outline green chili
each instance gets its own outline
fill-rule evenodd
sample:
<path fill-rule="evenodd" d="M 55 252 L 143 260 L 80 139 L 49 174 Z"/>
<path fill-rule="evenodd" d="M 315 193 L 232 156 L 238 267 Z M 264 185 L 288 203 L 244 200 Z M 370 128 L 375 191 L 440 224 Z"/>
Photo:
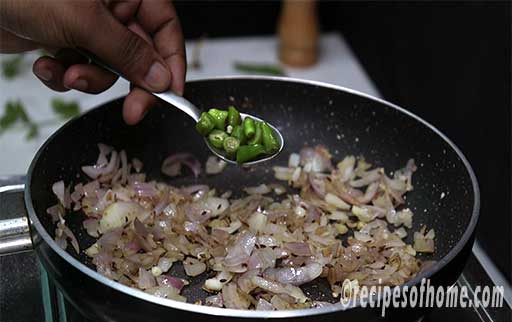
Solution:
<path fill-rule="evenodd" d="M 241 117 L 239 112 L 232 106 L 231 105 L 228 109 L 227 123 L 233 127 L 241 124 Z"/>
<path fill-rule="evenodd" d="M 243 128 L 245 136 L 248 139 L 252 138 L 255 135 L 256 131 L 255 121 L 251 118 L 249 117 L 245 117 L 243 121 Z"/>
<path fill-rule="evenodd" d="M 267 153 L 271 154 L 275 152 L 279 149 L 280 145 L 275 136 L 270 126 L 266 123 L 262 123 L 261 125 L 262 131 L 262 141 Z"/>
<path fill-rule="evenodd" d="M 225 138 L 223 143 L 223 147 L 229 157 L 232 158 L 236 155 L 237 150 L 238 150 L 240 145 L 240 141 L 236 138 L 232 137 L 228 137 L 226 138 Z"/>
<path fill-rule="evenodd" d="M 239 164 L 256 159 L 258 156 L 265 153 L 265 149 L 263 145 L 258 144 L 256 145 L 248 145 L 240 146 L 236 154 L 236 160 Z"/>
<path fill-rule="evenodd" d="M 213 118 L 207 113 L 203 112 L 199 120 L 196 125 L 196 128 L 199 133 L 204 136 L 208 135 L 213 129 L 215 125 L 214 124 Z"/>
<path fill-rule="evenodd" d="M 237 125 L 235 126 L 234 126 L 232 131 L 230 135 L 233 137 L 238 139 L 241 145 L 245 144 L 246 140 L 245 134 L 244 133 L 243 128 L 241 125 Z"/>
<path fill-rule="evenodd" d="M 231 159 L 235 159 L 239 163 L 244 163 L 250 161 L 256 160 L 263 155 L 269 155 L 279 151 L 280 144 L 270 125 L 262 121 L 258 121 L 251 117 L 245 117 L 242 122 L 241 115 L 234 106 L 229 106 L 228 110 L 210 109 L 207 113 L 202 113 L 199 120 L 196 125 L 197 131 L 208 138 L 209 144 L 215 148 L 223 151 L 222 154 Z"/>
<path fill-rule="evenodd" d="M 210 133 L 208 138 L 210 143 L 211 144 L 215 147 L 219 149 L 222 149 L 224 140 L 228 137 L 228 134 L 226 132 L 219 130 L 215 129 Z"/>
<path fill-rule="evenodd" d="M 255 121 L 255 128 L 256 130 L 254 136 L 250 139 L 248 140 L 247 144 L 251 145 L 260 144 L 262 143 L 262 126 L 261 128 L 262 123 L 257 121 Z"/>
<path fill-rule="evenodd" d="M 216 129 L 224 131 L 226 127 L 225 126 L 228 113 L 227 111 L 216 109 L 211 109 L 207 112 L 212 118 Z"/>

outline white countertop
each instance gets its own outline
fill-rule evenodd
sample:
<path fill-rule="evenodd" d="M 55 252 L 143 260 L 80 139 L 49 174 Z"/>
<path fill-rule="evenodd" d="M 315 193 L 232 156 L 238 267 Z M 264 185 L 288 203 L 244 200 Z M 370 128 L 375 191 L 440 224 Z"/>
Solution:
<path fill-rule="evenodd" d="M 36 122 L 46 120 L 53 117 L 49 102 L 54 97 L 60 97 L 77 100 L 80 104 L 81 110 L 85 111 L 97 105 L 127 93 L 128 85 L 126 81 L 120 80 L 111 88 L 107 91 L 98 95 L 85 94 L 75 91 L 60 93 L 54 92 L 47 88 L 35 78 L 31 72 L 32 62 L 38 57 L 34 52 L 26 55 L 24 68 L 21 75 L 12 80 L 7 80 L 0 76 L 0 110 L 2 115 L 6 101 L 19 99 L 23 102 L 31 118 Z M 322 36 L 320 42 L 320 52 L 319 61 L 313 67 L 306 69 L 284 68 L 288 76 L 325 82 L 350 88 L 375 96 L 379 96 L 378 91 L 348 46 L 343 37 L 338 34 L 329 33 Z M 277 56 L 277 38 L 269 36 L 261 37 L 207 39 L 204 43 L 200 52 L 202 66 L 200 70 L 189 70 L 187 80 L 216 76 L 241 74 L 232 67 L 234 61 L 261 63 L 278 63 Z M 42 128 L 38 138 L 28 141 L 24 140 L 25 131 L 21 129 L 14 129 L 0 135 L 0 176 L 26 173 L 31 160 L 39 147 L 62 123 Z M 187 53 L 189 57 L 195 44 L 187 41 Z M 0 55 L 0 60 L 5 59 L 6 55 Z"/>

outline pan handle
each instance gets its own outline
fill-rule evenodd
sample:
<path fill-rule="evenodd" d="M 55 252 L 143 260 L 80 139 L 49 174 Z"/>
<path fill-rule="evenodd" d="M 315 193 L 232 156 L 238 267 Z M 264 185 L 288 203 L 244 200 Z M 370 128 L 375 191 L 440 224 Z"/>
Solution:
<path fill-rule="evenodd" d="M 14 254 L 27 251 L 31 251 L 33 248 L 29 230 L 29 223 L 26 214 L 17 218 L 0 220 L 0 256 Z M 25 186 L 24 184 L 10 184 L 12 185 L 0 186 L 0 197 L 5 194 L 23 191 Z"/>

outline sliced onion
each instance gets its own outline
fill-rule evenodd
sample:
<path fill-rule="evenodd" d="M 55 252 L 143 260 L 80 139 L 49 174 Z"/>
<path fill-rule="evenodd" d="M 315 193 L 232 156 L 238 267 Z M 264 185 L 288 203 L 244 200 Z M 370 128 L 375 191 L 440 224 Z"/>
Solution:
<path fill-rule="evenodd" d="M 186 275 L 195 276 L 216 271 L 217 275 L 206 279 L 203 288 L 209 292 L 219 292 L 205 301 L 210 305 L 229 308 L 279 310 L 321 306 L 325 304 L 309 301 L 298 286 L 321 277 L 326 277 L 334 294 L 343 293 L 342 284 L 360 285 L 400 285 L 416 275 L 422 268 L 415 251 L 433 251 L 435 232 L 423 228 L 413 236 L 415 249 L 402 240 L 412 224 L 412 212 L 408 209 L 396 209 L 412 186 L 412 174 L 416 169 L 412 160 L 389 179 L 381 168 L 374 169 L 363 159 L 348 156 L 332 171 L 331 156 L 324 147 L 307 148 L 289 158 L 289 167 L 274 167 L 275 176 L 297 190 L 292 194 L 276 197 L 289 189 L 279 185 L 266 183 L 244 189 L 249 196 L 229 200 L 231 193 L 223 194 L 219 198 L 216 190 L 205 185 L 197 185 L 179 188 L 153 181 L 146 182 L 146 174 L 140 172 L 142 164 L 134 159 L 129 164 L 125 151 L 117 153 L 112 147 L 100 146 L 100 155 L 92 170 L 98 171 L 97 180 L 75 186 L 72 194 L 63 183 L 55 186 L 60 203 L 46 210 L 57 223 L 55 242 L 65 248 L 70 242 L 79 252 L 77 240 L 64 222 L 65 208 L 83 209 L 88 218 L 82 223 L 89 234 L 100 238 L 85 251 L 101 275 L 160 297 L 185 301 L 179 293 L 187 281 L 168 275 L 174 262 L 182 262 Z M 178 174 L 183 166 L 195 165 L 190 154 L 177 154 L 163 162 L 169 172 Z M 340 241 L 340 235 L 347 233 L 350 228 L 355 236 Z M 211 157 L 206 163 L 207 173 L 212 164 L 220 160 Z M 400 228 L 389 231 L 390 224 Z"/>
<path fill-rule="evenodd" d="M 48 208 L 46 211 L 51 217 L 52 221 L 55 222 L 59 221 L 59 218 L 61 218 L 65 215 L 65 211 L 63 207 L 60 203 L 57 204 Z"/>
<path fill-rule="evenodd" d="M 100 187 L 100 185 L 98 181 L 95 180 L 88 183 L 83 186 L 84 194 L 86 197 L 90 197 L 95 196 L 97 191 Z"/>
<path fill-rule="evenodd" d="M 296 153 L 291 153 L 289 157 L 288 163 L 288 167 L 293 168 L 295 168 L 299 166 L 300 162 L 300 155 Z"/>
<path fill-rule="evenodd" d="M 325 183 L 323 180 L 316 178 L 311 174 L 308 177 L 309 182 L 313 190 L 319 197 L 324 198 L 326 193 Z"/>
<path fill-rule="evenodd" d="M 292 267 L 274 268 L 270 268 L 264 271 L 263 276 L 268 279 L 274 280 L 284 284 L 301 285 L 309 282 L 319 277 L 323 270 L 323 266 L 318 263 L 311 263 L 301 267 Z"/>
<path fill-rule="evenodd" d="M 107 251 L 112 251 L 117 245 L 117 244 L 120 239 L 123 230 L 118 228 L 105 233 L 99 238 L 97 242 L 98 246 Z"/>
<path fill-rule="evenodd" d="M 306 243 L 291 242 L 285 244 L 284 247 L 289 250 L 292 254 L 299 256 L 310 256 L 312 255 L 311 250 L 308 244 Z"/>
<path fill-rule="evenodd" d="M 375 197 L 377 194 L 379 187 L 380 182 L 372 182 L 367 188 L 365 193 L 363 197 L 357 198 L 358 202 L 362 204 L 366 204 L 371 202 Z"/>
<path fill-rule="evenodd" d="M 66 238 L 70 241 L 73 248 L 78 255 L 80 251 L 78 242 L 75 236 L 71 230 L 64 224 L 59 223 L 58 226 L 62 230 L 65 237 Z"/>
<path fill-rule="evenodd" d="M 215 197 L 208 197 L 205 202 L 205 209 L 209 210 L 212 216 L 218 216 L 225 212 L 228 208 L 229 206 L 229 202 L 227 199 Z"/>
<path fill-rule="evenodd" d="M 171 155 L 164 160 L 162 164 L 161 171 L 165 174 L 171 177 L 177 176 L 181 174 L 181 170 L 182 164 L 186 166 L 191 170 L 195 177 L 198 177 L 201 171 L 201 164 L 192 154 L 188 153 L 177 153 Z"/>
<path fill-rule="evenodd" d="M 253 233 L 246 231 L 242 231 L 239 235 L 235 242 L 230 248 L 224 260 L 224 264 L 227 266 L 236 266 L 247 262 L 255 246 L 256 241 L 256 237 Z"/>
<path fill-rule="evenodd" d="M 205 185 L 193 185 L 181 189 L 182 193 L 186 195 L 195 195 L 199 194 L 201 197 L 205 195 L 209 191 L 209 187 Z"/>
<path fill-rule="evenodd" d="M 158 192 L 153 184 L 141 182 L 137 182 L 132 185 L 135 192 L 138 196 L 143 197 L 149 197 L 151 198 L 157 196 Z"/>
<path fill-rule="evenodd" d="M 271 189 L 265 184 L 261 184 L 261 185 L 254 187 L 249 187 L 242 189 L 248 194 L 259 194 L 261 195 L 266 194 L 271 192 Z"/>
<path fill-rule="evenodd" d="M 186 285 L 189 283 L 187 282 L 182 279 L 172 276 L 163 274 L 155 278 L 159 286 L 169 286 L 174 288 L 179 291 Z"/>
<path fill-rule="evenodd" d="M 63 180 L 56 182 L 52 185 L 52 190 L 53 192 L 57 197 L 61 204 L 65 207 L 66 204 L 65 199 L 65 186 Z"/>
<path fill-rule="evenodd" d="M 210 156 L 207 160 L 205 166 L 205 172 L 208 174 L 218 174 L 222 172 L 226 166 L 228 164 L 223 160 L 219 159 L 219 158 L 214 156 Z"/>
<path fill-rule="evenodd" d="M 435 233 L 433 229 L 432 229 L 427 233 L 425 233 L 426 228 L 424 225 L 421 230 L 419 232 L 415 232 L 413 238 L 414 236 L 414 245 L 413 247 L 416 251 L 426 253 L 430 253 L 434 252 L 434 241 Z"/>
<path fill-rule="evenodd" d="M 99 223 L 98 219 L 91 218 L 84 220 L 83 223 L 82 223 L 87 232 L 90 236 L 98 238 L 99 236 Z"/>
<path fill-rule="evenodd" d="M 218 307 L 223 307 L 224 305 L 223 299 L 221 294 L 219 294 L 215 295 L 209 296 L 205 298 L 205 304 L 209 306 Z"/>
<path fill-rule="evenodd" d="M 203 273 L 206 269 L 206 264 L 203 263 L 192 257 L 187 257 L 183 262 L 183 266 L 187 275 L 192 277 L 197 276 Z"/>
<path fill-rule="evenodd" d="M 318 146 L 314 148 L 307 147 L 303 148 L 300 152 L 300 163 L 304 168 L 306 172 L 321 172 L 332 169 L 332 165 L 330 160 L 330 156 L 325 148 Z"/>
<path fill-rule="evenodd" d="M 118 156 L 116 151 L 111 152 L 111 157 L 109 163 L 106 165 L 103 164 L 90 166 L 84 166 L 82 167 L 82 171 L 92 179 L 96 179 L 102 175 L 106 175 L 114 171 L 115 167 L 116 164 L 118 160 Z"/>
<path fill-rule="evenodd" d="M 380 179 L 384 170 L 381 168 L 376 168 L 376 169 L 370 171 L 363 174 L 363 176 L 359 179 L 350 181 L 350 185 L 353 187 L 357 188 L 366 186 Z"/>
<path fill-rule="evenodd" d="M 247 266 L 248 270 L 257 270 L 255 269 L 262 270 L 271 267 L 275 267 L 277 257 L 275 253 L 272 249 L 268 248 L 258 249 L 254 250 L 251 256 L 248 261 Z"/>
<path fill-rule="evenodd" d="M 142 289 L 148 289 L 152 287 L 156 286 L 156 281 L 153 275 L 149 272 L 142 268 L 139 268 L 138 281 L 138 287 Z"/>
<path fill-rule="evenodd" d="M 222 296 L 225 308 L 242 309 L 247 309 L 250 305 L 249 300 L 244 297 L 238 292 L 236 283 L 229 283 L 222 288 Z"/>
<path fill-rule="evenodd" d="M 267 311 L 274 310 L 274 308 L 271 303 L 261 298 L 257 301 L 256 310 L 265 310 Z"/>
<path fill-rule="evenodd" d="M 256 233 L 257 232 L 265 231 L 264 230 L 267 223 L 267 216 L 264 214 L 260 212 L 254 212 L 249 218 L 247 222 L 251 231 Z"/>
<path fill-rule="evenodd" d="M 273 167 L 273 169 L 275 176 L 276 179 L 281 180 L 287 181 L 291 179 L 295 168 L 282 167 L 276 166 L 277 167 Z"/>
<path fill-rule="evenodd" d="M 350 209 L 350 205 L 345 202 L 341 199 L 335 195 L 331 193 L 328 193 L 325 197 L 325 201 L 329 204 L 334 206 L 337 208 L 344 210 L 348 210 Z"/>
<path fill-rule="evenodd" d="M 252 276 L 252 283 L 258 287 L 269 292 L 276 294 L 285 294 L 290 296 L 295 299 L 296 303 L 304 303 L 307 301 L 307 297 L 304 294 L 301 289 L 295 286 L 288 284 L 282 284 L 278 282 L 268 280 L 258 276 Z"/>
<path fill-rule="evenodd" d="M 347 156 L 337 165 L 339 173 L 340 173 L 340 181 L 342 182 L 346 182 L 350 180 L 354 177 L 354 168 L 355 162 L 356 160 L 354 156 Z"/>

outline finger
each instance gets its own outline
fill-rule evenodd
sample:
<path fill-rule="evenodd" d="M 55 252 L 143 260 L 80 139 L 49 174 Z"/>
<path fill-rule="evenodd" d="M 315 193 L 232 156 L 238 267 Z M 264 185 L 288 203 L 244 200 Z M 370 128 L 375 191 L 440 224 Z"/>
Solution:
<path fill-rule="evenodd" d="M 153 41 L 151 38 L 151 37 L 140 25 L 140 24 L 135 21 L 133 21 L 129 23 L 128 22 L 127 26 L 129 30 L 130 30 L 139 36 L 152 46 L 154 46 Z"/>
<path fill-rule="evenodd" d="M 180 24 L 175 9 L 169 1 L 163 0 L 154 0 L 152 1 L 142 1 L 139 6 L 137 14 L 138 21 L 144 30 L 153 36 L 153 42 L 156 49 L 164 59 L 171 70 L 172 76 L 172 84 L 171 88 L 178 93 L 183 94 L 186 70 L 186 56 L 183 36 Z"/>
<path fill-rule="evenodd" d="M 30 40 L 19 37 L 12 33 L 4 29 L 0 28 L 0 52 L 5 53 L 19 53 L 35 49 L 39 47 L 38 44 Z"/>
<path fill-rule="evenodd" d="M 76 64 L 85 64 L 89 62 L 89 60 L 74 50 L 67 48 L 62 48 L 56 51 L 53 57 L 57 60 L 66 68 Z"/>
<path fill-rule="evenodd" d="M 133 125 L 139 122 L 144 117 L 147 112 L 157 101 L 156 97 L 148 93 L 144 90 L 140 88 L 133 88 L 129 94 L 125 98 L 123 106 L 123 117 L 126 123 L 130 125 Z"/>
<path fill-rule="evenodd" d="M 122 74 L 129 80 L 139 86 L 151 91 L 162 91 L 168 88 L 171 82 L 171 76 L 164 60 L 147 42 L 124 26 L 111 15 L 106 8 L 101 9 L 97 8 L 93 13 L 84 18 L 83 17 L 85 26 L 77 26 L 77 41 L 78 45 L 90 51 Z M 92 29 L 97 30 L 103 30 L 99 33 L 90 33 Z"/>
<path fill-rule="evenodd" d="M 125 23 L 132 19 L 135 15 L 140 4 L 141 0 L 116 0 L 109 2 L 108 6 L 114 17 L 123 23 Z"/>
<path fill-rule="evenodd" d="M 62 92 L 70 90 L 64 86 L 62 81 L 65 71 L 65 67 L 57 60 L 50 57 L 44 56 L 39 58 L 34 62 L 33 67 L 33 73 L 48 87 L 53 90 Z"/>
<path fill-rule="evenodd" d="M 117 79 L 116 75 L 104 69 L 94 65 L 86 64 L 74 64 L 65 71 L 63 78 L 63 85 L 66 87 L 88 93 L 95 94 L 105 91 L 115 83 Z"/>

